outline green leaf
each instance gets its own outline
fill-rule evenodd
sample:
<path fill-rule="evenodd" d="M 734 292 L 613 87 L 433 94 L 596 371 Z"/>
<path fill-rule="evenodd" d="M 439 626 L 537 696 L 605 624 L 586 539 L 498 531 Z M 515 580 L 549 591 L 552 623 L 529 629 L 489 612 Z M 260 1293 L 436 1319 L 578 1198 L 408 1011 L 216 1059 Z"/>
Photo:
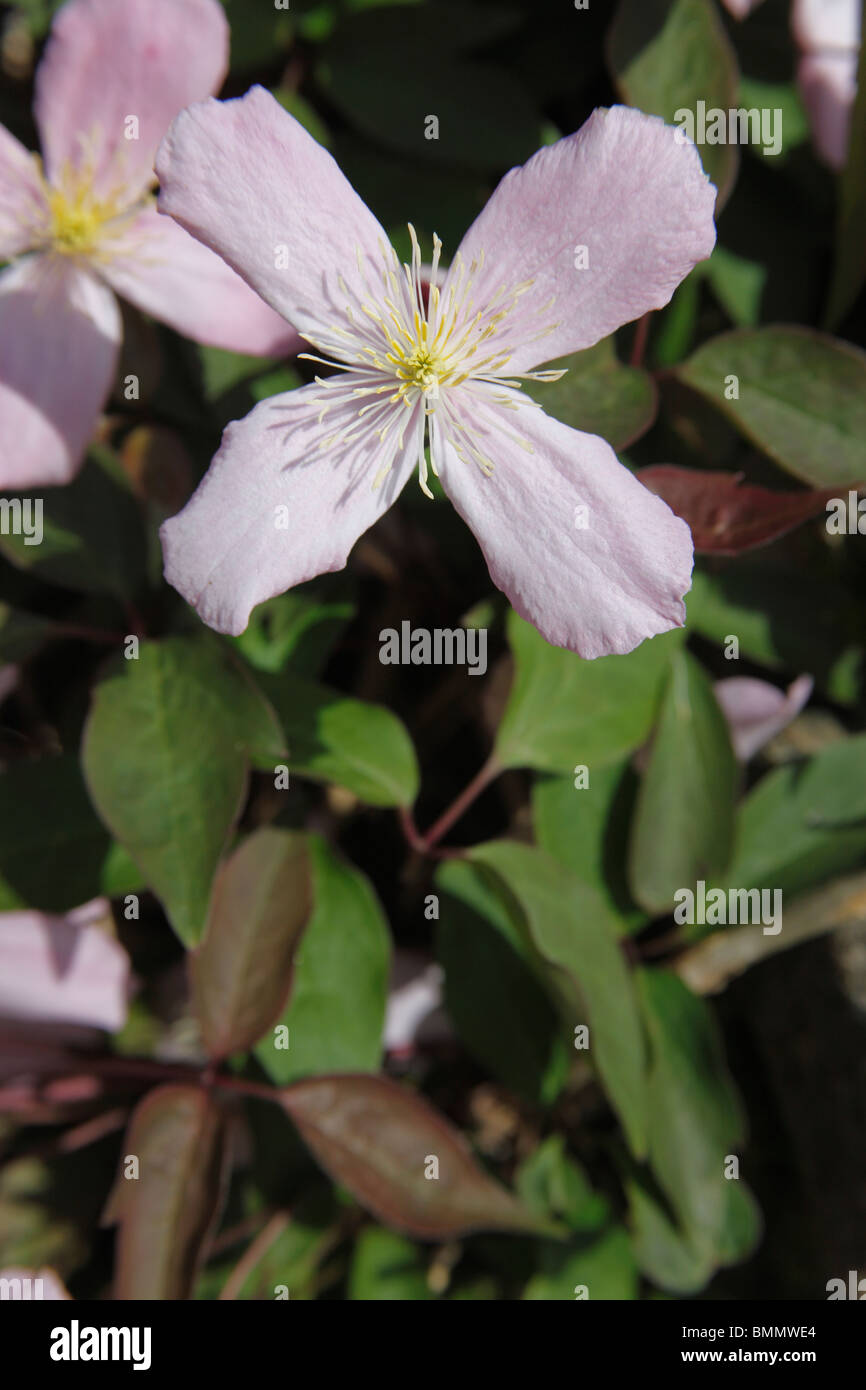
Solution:
<path fill-rule="evenodd" d="M 802 812 L 806 826 L 817 828 L 848 825 L 866 819 L 866 733 L 840 741 L 829 747 L 810 761 L 796 787 L 796 801 Z"/>
<path fill-rule="evenodd" d="M 589 1016 L 590 1052 L 612 1105 L 618 1112 L 633 1152 L 643 1154 L 646 1143 L 645 1044 L 632 980 L 617 939 L 616 927 L 598 894 L 544 852 L 516 842 L 502 840 L 475 847 L 467 853 L 472 862 L 492 869 L 523 913 L 530 938 L 547 961 L 563 970 Z"/>
<path fill-rule="evenodd" d="M 264 677 L 260 684 L 280 717 L 289 746 L 288 764 L 294 771 L 313 780 L 335 782 L 353 792 L 365 803 L 377 806 L 408 806 L 414 801 L 418 787 L 418 767 L 412 743 L 401 721 L 385 707 L 361 701 L 286 673 L 278 677 Z"/>
<path fill-rule="evenodd" d="M 567 369 L 564 377 L 554 383 L 527 382 L 527 391 L 549 414 L 573 428 L 604 437 L 616 451 L 624 448 L 645 433 L 653 424 L 657 409 L 657 392 L 652 377 L 640 368 L 623 365 L 617 358 L 613 337 L 608 337 L 589 349 L 549 363 L 549 369 Z"/>
<path fill-rule="evenodd" d="M 622 931 L 635 931 L 647 922 L 646 913 L 635 904 L 628 887 L 625 870 L 629 832 L 639 783 L 629 757 L 587 772 L 588 786 L 575 786 L 576 778 L 543 777 L 536 780 L 532 790 L 533 823 L 538 844 L 599 894 Z"/>
<path fill-rule="evenodd" d="M 744 1142 L 744 1126 L 740 1103 L 725 1061 L 715 1021 L 709 1008 L 668 971 L 638 971 L 641 1002 L 650 1040 L 651 1062 L 649 1082 L 650 1162 L 660 1186 L 697 1261 L 710 1259 L 714 1265 L 731 1263 L 749 1253 L 760 1234 L 760 1220 L 752 1197 L 741 1178 L 725 1177 L 726 1162 Z M 661 1238 L 657 1227 L 644 1233 L 644 1241 Z M 688 1269 L 672 1269 L 679 1279 L 688 1276 Z M 644 1211 L 644 1228 L 652 1214 Z"/>
<path fill-rule="evenodd" d="M 832 699 L 850 705 L 859 698 L 862 646 L 857 643 L 858 605 L 847 588 L 788 558 L 767 551 L 757 555 L 740 557 L 735 565 L 694 570 L 692 590 L 687 598 L 688 629 L 723 646 L 732 635 L 738 638 L 740 655 L 777 671 L 809 671 Z"/>
<path fill-rule="evenodd" d="M 805 768 L 790 763 L 769 773 L 752 789 L 740 807 L 736 825 L 734 855 L 724 881 L 727 886 L 777 888 L 785 894 L 793 894 L 855 867 L 866 853 L 866 823 L 840 824 L 836 817 L 846 817 L 845 797 L 852 794 L 862 742 L 861 738 L 831 747 L 814 757 Z M 847 749 L 849 742 L 858 744 L 850 771 L 840 769 L 841 749 Z M 835 777 L 838 796 L 834 801 L 833 782 Z"/>
<path fill-rule="evenodd" d="M 189 1298 L 206 1239 L 217 1214 L 222 1192 L 223 1127 L 219 1109 L 203 1088 L 166 1084 L 151 1091 L 136 1107 L 124 1139 L 123 1154 L 136 1156 L 139 1166 L 137 1180 L 128 1180 L 124 1173 L 119 1174 L 110 1203 L 110 1220 L 119 1222 L 113 1297 L 119 1300 L 181 1300 Z"/>
<path fill-rule="evenodd" d="M 638 1294 L 637 1269 L 628 1236 L 622 1227 L 614 1226 L 591 1244 L 580 1243 L 567 1249 L 546 1243 L 541 1247 L 540 1270 L 531 1277 L 523 1293 L 523 1299 L 533 1301 L 573 1301 L 577 1299 L 626 1301 L 636 1299 Z"/>
<path fill-rule="evenodd" d="M 681 1293 L 694 1293 L 705 1287 L 715 1270 L 713 1255 L 707 1248 L 696 1248 L 685 1233 L 679 1229 L 663 1206 L 638 1179 L 632 1178 L 625 1183 L 629 1206 L 629 1223 L 632 1235 L 632 1248 L 639 1267 L 646 1276 L 663 1289 Z"/>
<path fill-rule="evenodd" d="M 303 835 L 266 826 L 253 833 L 222 865 L 216 877 L 204 941 L 190 957 L 193 1003 L 209 1056 L 215 1061 L 252 1047 L 282 1011 L 289 988 L 292 958 L 310 912 L 312 895 L 310 865 Z"/>
<path fill-rule="evenodd" d="M 674 661 L 653 742 L 649 763 L 639 793 L 629 852 L 629 880 L 635 899 L 651 913 L 663 914 L 673 906 L 676 891 L 722 874 L 732 852 L 735 796 L 740 775 L 726 723 L 706 674 L 690 656 L 681 652 Z"/>
<path fill-rule="evenodd" d="M 131 864 L 120 864 L 115 846 L 91 806 L 76 757 L 69 755 L 13 763 L 0 777 L 0 910 L 29 907 L 49 912 L 64 912 L 104 893 L 111 896 L 133 891 L 140 886 L 139 876 Z"/>
<path fill-rule="evenodd" d="M 739 256 L 717 244 L 710 258 L 696 269 L 703 273 L 713 292 L 732 321 L 739 327 L 755 328 L 760 321 L 761 301 L 767 277 L 766 268 L 758 262 Z"/>
<path fill-rule="evenodd" d="M 352 1300 L 373 1301 L 418 1301 L 431 1300 L 433 1296 L 427 1277 L 427 1260 L 418 1245 L 404 1236 L 377 1226 L 368 1226 L 360 1232 L 354 1248 L 348 1283 L 348 1298 Z"/>
<path fill-rule="evenodd" d="M 866 279 L 866 240 L 863 235 L 863 228 L 866 223 L 866 42 L 860 48 L 856 98 L 852 112 L 847 163 L 841 177 L 837 218 L 835 267 L 827 306 L 826 321 L 828 326 L 836 326 L 853 305 Z"/>
<path fill-rule="evenodd" d="M 783 325 L 750 330 L 735 330 L 709 340 L 675 371 L 677 376 L 719 408 L 747 438 L 773 458 L 781 467 L 817 488 L 866 481 L 866 353 L 841 341 L 799 326 Z M 732 375 L 739 380 L 739 399 L 726 399 L 726 384 Z"/>
<path fill-rule="evenodd" d="M 94 448 L 78 476 L 64 487 L 46 489 L 42 503 L 42 541 L 31 545 L 24 534 L 0 534 L 0 551 L 17 567 L 44 581 L 87 593 L 109 593 L 120 599 L 133 598 L 145 580 L 146 552 L 144 530 L 138 506 L 119 467 L 107 450 Z M 31 512 L 31 535 L 34 516 Z"/>
<path fill-rule="evenodd" d="M 390 939 L 382 909 L 365 876 L 342 860 L 321 838 L 312 835 L 307 842 L 313 876 L 313 910 L 294 959 L 290 998 L 277 1023 L 288 1028 L 288 1048 L 277 1045 L 283 1034 L 263 1038 L 255 1051 L 259 1060 L 273 1081 L 281 1085 L 300 1077 L 340 1071 L 375 1071 L 380 1062 L 389 973 Z"/>
<path fill-rule="evenodd" d="M 116 660 L 95 690 L 83 738 L 83 766 L 91 798 L 102 819 L 140 867 L 183 943 L 190 946 L 199 940 L 206 921 L 215 870 L 244 801 L 250 765 L 271 767 L 282 754 L 282 737 L 272 710 L 233 661 L 227 648 L 215 642 L 174 638 L 161 643 L 142 643 L 138 660 Z"/>
<path fill-rule="evenodd" d="M 314 677 L 325 662 L 334 644 L 356 611 L 350 602 L 326 601 L 319 602 L 294 592 L 288 592 L 259 605 L 253 610 L 248 626 L 242 634 L 232 640 L 248 662 L 261 671 L 276 675 L 288 663 L 296 675 Z"/>
<path fill-rule="evenodd" d="M 468 1050 L 508 1088 L 535 1103 L 552 1104 L 565 1082 L 570 1060 L 559 1018 L 537 975 L 537 966 L 496 892 L 487 885 L 480 869 L 466 861 L 454 860 L 443 863 L 437 871 L 436 884 L 445 893 L 436 938 L 436 955 L 445 971 L 445 1003 L 447 1012 Z M 483 992 L 478 989 L 479 979 L 485 981 Z"/>
<path fill-rule="evenodd" d="M 541 144 L 542 119 L 520 82 L 506 70 L 461 56 L 459 49 L 474 46 L 479 25 L 488 26 L 492 19 L 464 6 L 435 6 L 391 12 L 370 12 L 351 18 L 338 27 L 315 74 L 330 99 L 353 126 L 384 146 L 423 161 L 462 168 L 506 169 L 527 159 Z M 424 133 L 431 113 L 438 119 L 437 138 Z M 492 23 L 500 27 L 503 15 L 494 11 Z M 429 55 L 419 64 L 418 53 Z"/>
<path fill-rule="evenodd" d="M 516 1190 L 529 1208 L 566 1224 L 570 1230 L 584 1235 L 597 1232 L 608 1223 L 611 1214 L 609 1201 L 594 1190 L 581 1166 L 566 1153 L 564 1135 L 557 1133 L 548 1136 L 520 1166 L 515 1177 Z"/>
<path fill-rule="evenodd" d="M 712 0 L 621 0 L 608 35 L 608 54 L 615 81 L 626 102 L 671 124 L 679 111 L 687 109 L 695 114 L 698 102 L 726 111 L 736 105 L 739 77 L 736 57 Z M 703 167 L 719 191 L 718 208 L 724 204 L 736 176 L 740 156 L 735 143 L 699 146 Z"/>
<path fill-rule="evenodd" d="M 533 627 L 511 611 L 507 621 L 508 638 L 515 658 L 515 676 L 496 742 L 496 756 L 503 767 L 529 767 L 562 774 L 583 763 L 592 768 L 634 750 L 646 739 L 654 721 L 670 656 L 683 639 L 679 630 L 651 639 L 626 656 L 613 655 L 589 661 L 563 649 L 550 646 Z"/>
<path fill-rule="evenodd" d="M 533 1232 L 549 1229 L 549 1223 L 533 1215 L 477 1165 L 461 1133 L 416 1094 L 385 1078 L 362 1075 L 324 1076 L 296 1083 L 275 1094 L 321 1167 L 385 1224 L 423 1239 L 442 1240 L 480 1230 Z M 437 1161 L 438 1178 L 432 1178 L 432 1159 Z"/>

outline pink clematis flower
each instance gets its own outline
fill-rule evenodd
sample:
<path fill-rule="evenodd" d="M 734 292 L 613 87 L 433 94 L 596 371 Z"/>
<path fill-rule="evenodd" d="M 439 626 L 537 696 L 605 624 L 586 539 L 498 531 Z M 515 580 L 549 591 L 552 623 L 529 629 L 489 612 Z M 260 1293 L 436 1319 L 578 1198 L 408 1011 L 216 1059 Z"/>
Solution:
<path fill-rule="evenodd" d="M 658 119 L 624 107 L 596 111 L 578 133 L 540 151 L 504 178 L 461 244 L 439 288 L 440 241 L 434 237 L 433 284 L 425 302 L 417 238 L 410 267 L 401 266 L 381 227 L 326 152 L 260 87 L 238 100 L 197 104 L 177 117 L 157 155 L 161 208 L 222 256 L 341 372 L 261 403 L 242 421 L 229 426 L 209 472 L 184 510 L 161 528 L 167 578 L 216 630 L 241 633 L 254 605 L 318 574 L 343 567 L 354 541 L 392 504 L 416 466 L 427 490 L 426 438 L 432 471 L 479 540 L 493 580 L 549 641 L 589 657 L 630 650 L 647 637 L 682 623 L 693 558 L 689 528 L 621 466 L 606 441 L 554 421 L 520 391 L 520 378 L 545 379 L 536 364 L 593 345 L 627 321 L 667 303 L 677 285 L 714 247 L 714 190 L 702 170 L 696 149 Z"/>
<path fill-rule="evenodd" d="M 815 149 L 822 160 L 838 173 L 847 163 L 852 112 L 857 93 L 857 76 L 860 42 L 861 0 L 793 0 L 792 27 L 801 52 L 797 75 L 800 93 L 809 116 Z"/>
<path fill-rule="evenodd" d="M 771 683 L 752 677 L 730 677 L 716 682 L 714 689 L 716 698 L 728 724 L 733 749 L 739 761 L 747 762 L 767 743 L 790 724 L 807 704 L 813 689 L 813 679 L 808 675 L 801 675 L 783 692 Z"/>
<path fill-rule="evenodd" d="M 228 25 L 218 0 L 71 0 L 59 12 L 36 76 L 35 117 L 41 136 L 44 164 L 0 126 L 0 259 L 13 261 L 0 275 L 0 488 L 16 489 L 64 483 L 74 476 L 114 379 L 122 320 L 114 292 L 196 340 L 257 355 L 297 347 L 297 336 L 223 262 L 169 220 L 158 216 L 152 193 L 154 152 L 177 111 L 219 88 L 228 63 Z"/>
<path fill-rule="evenodd" d="M 129 957 L 121 945 L 98 925 L 111 913 L 106 899 L 96 899 L 62 916 L 27 910 L 0 913 L 0 1018 L 119 1031 L 125 1022 L 131 981 Z"/>

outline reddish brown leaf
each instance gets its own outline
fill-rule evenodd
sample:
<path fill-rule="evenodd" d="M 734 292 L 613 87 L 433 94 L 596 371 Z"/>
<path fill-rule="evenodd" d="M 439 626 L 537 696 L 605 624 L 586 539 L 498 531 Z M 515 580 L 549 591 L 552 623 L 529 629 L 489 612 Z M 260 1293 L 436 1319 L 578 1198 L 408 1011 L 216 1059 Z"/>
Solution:
<path fill-rule="evenodd" d="M 551 1231 L 551 1226 L 531 1214 L 507 1191 L 480 1169 L 462 1135 L 420 1097 L 388 1079 L 361 1074 L 323 1076 L 296 1083 L 278 1092 L 279 1099 L 321 1167 L 384 1223 L 423 1239 L 443 1239 L 478 1230 Z M 434 1171 L 434 1158 L 438 1164 L 438 1177 L 426 1176 Z"/>
<path fill-rule="evenodd" d="M 250 1049 L 282 1012 L 290 987 L 292 957 L 312 907 L 311 873 L 305 838 L 300 834 L 269 827 L 254 832 L 222 866 L 216 879 L 205 940 L 190 958 L 194 1003 L 210 1057 L 220 1059 L 232 1052 Z"/>
<path fill-rule="evenodd" d="M 672 465 L 657 465 L 638 470 L 637 477 L 652 491 L 664 499 L 675 513 L 690 525 L 696 552 L 733 556 L 766 544 L 824 511 L 828 499 L 839 491 L 833 489 L 798 492 L 777 492 L 760 487 L 742 484 L 742 475 L 718 471 L 693 470 Z"/>
<path fill-rule="evenodd" d="M 131 1118 L 122 1149 L 121 1167 L 104 1219 L 119 1222 L 114 1298 L 121 1300 L 177 1300 L 189 1297 L 203 1248 L 219 1208 L 222 1192 L 223 1127 L 219 1109 L 206 1093 L 192 1086 L 164 1085 L 149 1093 L 139 1104 Z M 129 1176 L 132 1156 L 138 1159 L 138 1176 Z"/>

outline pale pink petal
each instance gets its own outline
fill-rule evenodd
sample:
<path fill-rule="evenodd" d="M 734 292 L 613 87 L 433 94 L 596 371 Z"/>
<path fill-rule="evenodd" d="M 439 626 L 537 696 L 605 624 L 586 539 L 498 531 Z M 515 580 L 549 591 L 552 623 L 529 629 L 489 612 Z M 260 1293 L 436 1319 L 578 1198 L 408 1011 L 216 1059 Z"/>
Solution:
<path fill-rule="evenodd" d="M 805 53 L 820 51 L 834 51 L 850 53 L 858 48 L 860 40 L 861 14 L 861 0 L 793 0 L 792 13 L 792 27 L 796 41 Z"/>
<path fill-rule="evenodd" d="M 416 952 L 397 949 L 394 955 L 382 1042 L 386 1051 L 406 1056 L 411 1055 L 420 1046 L 454 1039 L 454 1030 L 443 1008 L 444 972 L 439 964 Z"/>
<path fill-rule="evenodd" d="M 4 1291 L 0 1296 L 4 1299 L 23 1299 L 41 1301 L 55 1301 L 70 1300 L 71 1296 L 57 1273 L 49 1267 L 43 1267 L 37 1270 L 21 1267 L 8 1267 L 0 1270 L 0 1286 Z"/>
<path fill-rule="evenodd" d="M 506 174 L 462 242 L 443 291 L 445 301 L 461 270 L 475 265 L 464 315 L 507 310 L 491 345 L 511 352 L 502 374 L 524 371 L 538 364 L 590 346 L 648 310 L 662 308 L 694 265 L 710 255 L 715 241 L 713 215 L 716 191 L 703 172 L 696 147 L 678 130 L 636 110 L 620 106 L 596 110 L 577 133 L 537 152 L 525 165 Z M 529 281 L 529 287 L 509 310 L 513 292 Z"/>
<path fill-rule="evenodd" d="M 435 416 L 432 453 L 445 490 L 481 545 L 492 578 L 521 616 L 529 620 L 550 644 L 568 648 L 587 658 L 630 651 L 648 637 L 683 624 L 685 613 L 682 597 L 690 585 L 693 552 L 689 527 L 621 465 L 604 439 L 571 429 L 520 398 L 519 392 L 476 386 L 460 389 L 458 418 L 468 432 L 464 437 L 451 430 L 467 457 L 462 459 Z M 474 447 L 495 465 L 489 478 L 468 451 Z M 494 402 L 504 394 L 520 405 L 515 412 Z"/>
<path fill-rule="evenodd" d="M 157 152 L 157 170 L 161 186 L 159 206 L 223 258 L 278 312 L 313 342 L 331 342 L 336 327 L 345 323 L 345 304 L 371 299 L 364 278 L 381 293 L 387 238 L 377 220 L 352 188 L 330 155 L 262 87 L 254 87 L 242 98 L 225 102 L 207 101 L 180 114 Z M 349 294 L 339 285 L 340 277 L 349 288 Z"/>
<path fill-rule="evenodd" d="M 808 115 L 815 149 L 820 158 L 832 169 L 838 172 L 845 167 L 847 160 L 852 111 L 857 91 L 857 53 L 848 54 L 815 54 L 802 58 L 797 68 L 797 78 L 801 96 Z"/>
<path fill-rule="evenodd" d="M 784 692 L 765 680 L 748 677 L 731 677 L 717 682 L 714 687 L 717 700 L 727 720 L 735 753 L 744 763 L 793 720 L 806 704 L 812 693 L 813 681 L 809 675 L 801 675 Z"/>
<path fill-rule="evenodd" d="M 76 472 L 113 381 L 121 333 L 120 313 L 113 292 L 88 273 L 61 258 L 36 256 L 15 263 L 0 274 L 0 489 L 8 490 L 67 483 Z"/>
<path fill-rule="evenodd" d="M 237 634 L 245 629 L 253 606 L 317 575 L 342 568 L 356 539 L 377 520 L 401 492 L 417 457 L 420 413 L 417 407 L 407 421 L 404 445 L 399 449 L 395 428 L 383 447 L 372 424 L 347 443 L 338 438 L 342 431 L 358 426 L 358 402 L 350 396 L 355 378 L 338 391 L 322 423 L 322 388 L 314 384 L 266 400 L 243 420 L 229 425 L 206 476 L 184 510 L 161 527 L 166 579 L 196 608 L 201 618 L 218 631 Z M 394 464 L 378 487 L 373 484 L 390 461 Z"/>
<path fill-rule="evenodd" d="M 0 261 L 10 259 L 28 249 L 35 243 L 37 232 L 44 225 L 47 215 L 47 206 L 43 188 L 38 176 L 36 163 L 24 146 L 4 127 L 0 124 Z"/>
<path fill-rule="evenodd" d="M 281 316 L 268 306 L 222 259 L 153 207 L 143 210 L 130 225 L 122 246 L 100 267 L 105 279 L 127 300 L 196 341 L 246 354 L 285 355 L 299 351 L 302 341 Z"/>
<path fill-rule="evenodd" d="M 752 11 L 758 7 L 762 0 L 722 0 L 725 6 L 735 19 L 741 20 L 745 19 Z"/>
<path fill-rule="evenodd" d="M 58 11 L 36 78 L 35 110 L 48 177 L 55 181 L 65 161 L 94 168 L 94 186 L 102 193 L 121 188 L 133 197 L 152 182 L 154 153 L 171 120 L 182 108 L 219 90 L 228 64 L 228 24 L 219 0 L 71 0 Z M 138 139 L 128 139 L 128 116 L 138 119 Z"/>
<path fill-rule="evenodd" d="M 130 985 L 130 969 L 127 954 L 115 940 L 94 923 L 111 915 L 107 900 L 99 899 L 65 916 L 29 911 L 0 912 L 0 1016 L 21 1020 L 81 1025 L 116 1032 L 125 1022 Z"/>

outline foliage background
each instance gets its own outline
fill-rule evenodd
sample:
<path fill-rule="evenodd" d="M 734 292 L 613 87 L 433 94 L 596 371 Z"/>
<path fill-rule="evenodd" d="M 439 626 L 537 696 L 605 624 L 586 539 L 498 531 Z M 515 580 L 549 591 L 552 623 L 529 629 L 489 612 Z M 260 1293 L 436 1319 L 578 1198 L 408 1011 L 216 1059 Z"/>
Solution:
<path fill-rule="evenodd" d="M 709 0 L 574 6 L 562 0 L 385 5 L 227 0 L 234 50 L 226 97 L 261 81 L 327 146 L 406 256 L 410 218 L 426 246 L 436 230 L 450 254 L 504 171 L 616 99 L 665 115 L 695 102 L 783 107 L 784 153 L 706 147 L 707 167 L 724 191 L 717 250 L 652 321 L 644 348 L 632 327 L 584 355 L 537 397 L 566 422 L 605 435 L 633 468 L 668 463 L 699 471 L 697 495 L 711 514 L 688 605 L 688 629 L 594 664 L 548 647 L 493 590 L 475 541 L 447 504 L 408 486 L 396 508 L 360 541 L 347 568 L 261 607 L 241 639 L 215 639 L 162 581 L 157 531 L 205 470 L 224 426 L 265 396 L 308 380 L 307 364 L 252 359 L 194 346 L 128 310 L 121 372 L 142 377 L 140 402 L 116 394 L 80 480 L 46 496 L 46 542 L 34 550 L 0 537 L 0 662 L 20 666 L 19 684 L 2 706 L 0 908 L 62 912 L 104 893 L 140 984 L 126 1027 L 76 1064 L 96 1082 L 96 1095 L 41 1094 L 26 1114 L 0 1116 L 0 1265 L 53 1265 L 78 1296 L 217 1297 L 383 1299 L 567 1299 L 584 1283 L 593 1298 L 824 1298 L 826 1281 L 862 1264 L 866 1219 L 862 1141 L 866 1095 L 866 747 L 862 538 L 827 536 L 823 498 L 866 479 L 861 221 L 866 102 L 855 112 L 854 155 L 839 179 L 815 160 L 797 91 L 787 3 L 769 0 L 742 26 Z M 804 671 L 816 679 L 810 707 L 745 770 L 737 766 L 711 683 L 734 672 L 785 683 Z M 439 960 L 455 1037 L 404 1057 L 381 1055 L 388 972 L 394 947 Z M 724 885 L 782 887 L 786 905 L 782 938 L 673 926 L 673 890 L 701 878 Z M 481 1167 L 521 1196 L 520 1218 L 474 1173 L 458 1181 L 449 1209 L 408 1175 L 429 1121 L 406 1095 L 421 1096 L 471 1142 Z M 424 627 L 487 626 L 492 667 L 483 682 L 458 669 L 381 666 L 378 633 L 405 620 Z M 30 78 L 53 5 L 4 6 L 1 120 L 33 149 Z M 237 1080 L 272 1087 L 342 1072 L 387 1076 L 402 1090 L 356 1081 L 292 1092 L 285 1110 L 261 1097 L 206 1102 L 188 1080 L 209 1050 Z M 720 513 L 715 469 L 796 499 L 797 528 L 780 535 L 778 499 Z M 490 783 L 445 838 L 447 857 L 421 852 L 419 837 L 484 765 Z M 144 1176 L 114 1204 L 121 1235 L 99 1221 L 123 1153 L 163 1158 L 160 1183 Z M 190 991 L 185 958 L 204 933 L 215 874 L 220 882 Z M 185 1087 L 134 1107 L 176 1065 Z M 571 1047 L 574 1024 L 590 1021 L 590 1053 Z M 138 663 L 118 657 L 127 633 L 143 639 Z M 290 1050 L 273 1049 L 274 1017 L 291 1028 Z M 166 1232 L 158 1220 L 180 1200 L 187 1218 Z M 720 394 L 728 372 L 742 379 L 736 407 Z M 574 790 L 573 765 L 590 766 L 591 790 Z M 273 765 L 291 767 L 289 791 L 274 790 Z M 741 1155 L 741 1180 L 724 1181 L 727 1154 Z M 425 114 L 439 115 L 440 140 L 423 140 Z M 723 654 L 728 634 L 740 638 L 736 672 Z M 290 1002 L 272 997 L 293 962 Z M 127 894 L 140 895 L 140 920 L 123 916 Z M 417 1238 L 427 1200 L 433 1241 Z M 519 1224 L 524 1233 L 462 1229 Z"/>

